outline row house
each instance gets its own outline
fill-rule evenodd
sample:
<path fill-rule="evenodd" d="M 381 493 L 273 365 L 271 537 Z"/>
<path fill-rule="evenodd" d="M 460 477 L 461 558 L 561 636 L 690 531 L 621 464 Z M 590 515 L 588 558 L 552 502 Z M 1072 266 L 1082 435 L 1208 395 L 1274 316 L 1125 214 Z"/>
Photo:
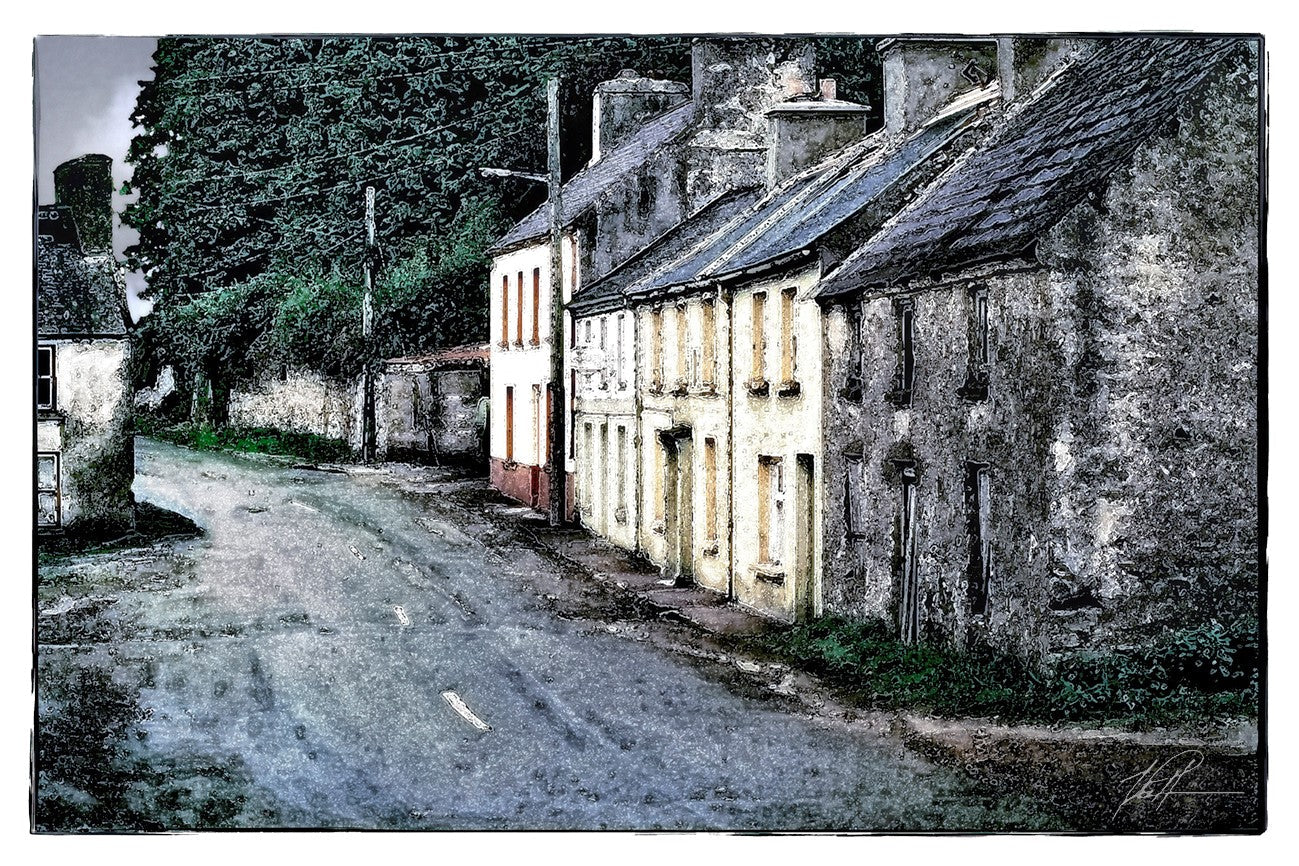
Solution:
<path fill-rule="evenodd" d="M 765 195 L 681 256 L 661 264 L 652 274 L 625 282 L 621 290 L 646 338 L 642 347 L 641 452 L 645 522 L 640 548 L 671 577 L 721 591 L 740 605 L 783 620 L 803 619 L 821 613 L 822 523 L 825 481 L 822 465 L 822 313 L 811 295 L 824 276 L 943 166 L 984 124 L 997 90 L 972 79 L 952 89 L 937 116 L 894 134 L 884 129 L 867 136 L 867 108 L 836 99 L 833 81 L 822 81 L 819 91 L 775 106 L 767 118 L 772 131 Z M 961 50 L 989 53 L 982 42 Z"/>
<path fill-rule="evenodd" d="M 811 48 L 767 38 L 699 40 L 692 48 L 692 84 L 643 78 L 630 70 L 596 87 L 593 102 L 593 152 L 592 161 L 562 186 L 564 304 L 581 296 L 584 289 L 646 248 L 665 232 L 732 191 L 762 184 L 767 130 L 764 112 L 787 93 L 805 91 L 811 72 Z M 566 316 L 564 347 L 549 344 L 549 229 L 544 205 L 517 225 L 492 247 L 490 354 L 491 384 L 490 483 L 510 497 L 535 506 L 548 500 L 548 420 L 552 411 L 567 411 L 566 474 L 570 518 L 577 504 L 574 473 L 583 441 L 572 433 L 580 392 L 597 381 L 588 365 L 605 360 L 593 349 L 579 358 L 577 350 L 593 347 L 598 334 L 590 323 L 575 329 L 571 315 Z M 549 378 L 551 352 L 563 352 L 569 406 L 552 406 Z M 633 356 L 634 328 L 627 321 L 615 336 L 607 321 L 600 325 L 606 353 L 620 344 L 627 364 Z M 589 500 L 584 511 L 594 514 Z"/>
<path fill-rule="evenodd" d="M 1163 628 L 1258 614 L 1258 436 L 1260 131 L 1259 46 L 1255 39 L 1137 38 L 1076 42 L 1000 39 L 997 67 L 1004 114 L 987 135 L 821 282 L 813 292 L 826 314 L 824 604 L 830 612 L 892 621 L 903 639 L 995 646 L 1031 658 L 1146 641 Z M 885 73 L 944 66 L 923 44 L 885 58 Z"/>

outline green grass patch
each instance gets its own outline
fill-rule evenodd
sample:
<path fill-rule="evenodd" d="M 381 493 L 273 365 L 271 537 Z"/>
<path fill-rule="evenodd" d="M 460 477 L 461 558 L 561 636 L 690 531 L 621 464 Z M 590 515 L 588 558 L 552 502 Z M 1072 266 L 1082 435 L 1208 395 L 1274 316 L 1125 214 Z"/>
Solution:
<path fill-rule="evenodd" d="M 897 639 L 891 626 L 880 621 L 852 621 L 832 616 L 753 639 L 756 648 L 781 656 L 819 673 L 848 692 L 857 703 L 873 708 L 920 711 L 949 716 L 988 716 L 1016 722 L 1090 721 L 1140 727 L 1258 716 L 1258 657 L 1257 622 L 1248 619 L 1227 627 L 1215 621 L 1192 628 L 1166 630 L 1145 645 L 1111 653 L 1077 653 L 1066 656 L 1048 670 L 1035 669 L 1016 658 L 988 650 L 964 652 L 927 644 L 907 645 Z"/>
<path fill-rule="evenodd" d="M 269 454 L 295 457 L 315 463 L 349 463 L 355 461 L 355 455 L 351 447 L 344 441 L 314 434 L 285 431 L 261 427 L 215 427 L 186 424 L 164 427 L 156 427 L 137 423 L 137 432 L 197 450 L 222 451 Z"/>

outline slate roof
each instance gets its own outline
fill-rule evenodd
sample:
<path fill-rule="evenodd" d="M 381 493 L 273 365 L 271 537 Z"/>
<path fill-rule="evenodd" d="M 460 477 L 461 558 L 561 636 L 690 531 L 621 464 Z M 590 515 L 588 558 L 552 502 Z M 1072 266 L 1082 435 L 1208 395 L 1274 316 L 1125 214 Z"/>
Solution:
<path fill-rule="evenodd" d="M 419 355 L 398 357 L 386 359 L 385 364 L 394 366 L 402 365 L 438 367 L 466 367 L 485 366 L 489 359 L 489 349 L 487 345 L 468 344 L 459 346 L 450 347 Z"/>
<path fill-rule="evenodd" d="M 784 182 L 743 214 L 682 257 L 629 289 L 632 294 L 647 294 L 704 279 L 720 279 L 782 259 L 808 249 L 828 233 L 862 212 L 868 205 L 978 121 L 978 109 L 996 94 L 990 89 L 975 98 L 962 99 L 960 107 L 945 114 L 898 145 L 881 147 L 881 136 L 873 136 L 841 149 L 834 155 Z"/>
<path fill-rule="evenodd" d="M 1104 42 L 1092 53 L 1064 70 L 1032 100 L 1013 113 L 960 163 L 943 176 L 820 284 L 815 295 L 828 298 L 869 286 L 894 285 L 910 278 L 1022 255 L 1104 178 L 1129 160 L 1137 147 L 1173 118 L 1180 103 L 1241 40 L 1141 37 Z"/>
<path fill-rule="evenodd" d="M 650 245 L 580 293 L 567 307 L 575 316 L 599 313 L 622 305 L 625 290 L 659 272 L 699 242 L 724 226 L 738 214 L 753 206 L 762 194 L 760 186 L 731 191 L 720 196 L 691 217 L 678 224 L 658 238 Z"/>
<path fill-rule="evenodd" d="M 36 255 L 37 274 L 36 311 L 37 335 L 41 337 L 78 336 L 126 337 L 129 320 L 126 305 L 125 284 L 116 261 L 111 254 L 85 255 L 79 244 L 69 208 L 47 205 L 39 207 Z"/>
<path fill-rule="evenodd" d="M 687 102 L 649 121 L 619 145 L 579 171 L 562 186 L 562 224 L 568 226 L 597 201 L 613 185 L 648 162 L 652 156 L 668 142 L 686 129 L 693 119 L 693 102 Z M 489 249 L 489 253 L 497 253 L 542 236 L 549 232 L 548 205 L 542 204 Z"/>

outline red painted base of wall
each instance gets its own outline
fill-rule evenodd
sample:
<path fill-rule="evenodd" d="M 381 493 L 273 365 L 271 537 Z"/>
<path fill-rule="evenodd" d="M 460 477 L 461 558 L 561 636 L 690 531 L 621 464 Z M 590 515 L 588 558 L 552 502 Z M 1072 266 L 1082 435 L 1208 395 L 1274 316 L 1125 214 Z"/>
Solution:
<path fill-rule="evenodd" d="M 498 458 L 490 458 L 490 484 L 509 498 L 544 511 L 549 501 L 549 475 L 542 467 L 519 463 L 508 463 Z M 566 520 L 572 521 L 574 509 L 574 479 L 572 473 L 568 473 L 566 479 Z"/>

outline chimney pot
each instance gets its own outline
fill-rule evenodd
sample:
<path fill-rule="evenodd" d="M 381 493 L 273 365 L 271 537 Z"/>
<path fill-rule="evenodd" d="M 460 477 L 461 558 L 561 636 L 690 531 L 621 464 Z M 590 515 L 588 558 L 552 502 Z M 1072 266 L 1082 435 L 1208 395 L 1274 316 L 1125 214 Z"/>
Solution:
<path fill-rule="evenodd" d="M 830 78 L 820 80 L 820 98 L 824 100 L 835 100 L 837 97 L 837 84 L 836 79 Z"/>

